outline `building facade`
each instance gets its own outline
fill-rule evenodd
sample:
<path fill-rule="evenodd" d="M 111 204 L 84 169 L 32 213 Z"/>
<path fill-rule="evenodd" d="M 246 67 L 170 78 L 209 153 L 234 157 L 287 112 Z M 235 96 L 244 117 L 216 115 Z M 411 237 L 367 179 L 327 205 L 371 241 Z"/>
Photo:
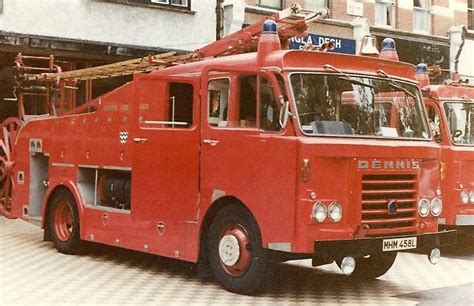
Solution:
<path fill-rule="evenodd" d="M 384 37 L 391 37 L 396 41 L 400 60 L 414 64 L 425 62 L 430 66 L 431 78 L 434 83 L 441 82 L 450 77 L 452 73 L 459 72 L 462 78 L 467 79 L 474 83 L 474 27 L 473 0 L 299 0 L 245 0 L 247 5 L 246 12 L 246 22 L 250 23 L 270 11 L 283 9 L 295 2 L 299 3 L 303 9 L 314 10 L 327 7 L 330 11 L 330 18 L 320 23 L 311 25 L 309 31 L 312 37 L 317 37 L 316 44 L 332 39 L 336 45 L 336 51 L 359 54 L 362 37 L 369 34 L 375 35 L 379 47 Z M 352 40 L 355 45 L 354 49 L 341 47 L 344 42 L 348 46 Z M 298 42 L 307 43 L 302 38 Z M 310 41 L 315 44 L 314 39 Z"/>
<path fill-rule="evenodd" d="M 56 0 L 41 1 L 21 0 L 0 0 L 0 122 L 15 109 L 12 90 L 14 85 L 11 67 L 17 54 L 44 56 L 54 55 L 56 60 L 60 65 L 70 69 L 75 69 L 140 57 L 150 53 L 159 53 L 170 51 L 181 53 L 194 50 L 215 40 L 216 34 L 216 16 L 215 9 L 216 1 L 212 0 Z"/>

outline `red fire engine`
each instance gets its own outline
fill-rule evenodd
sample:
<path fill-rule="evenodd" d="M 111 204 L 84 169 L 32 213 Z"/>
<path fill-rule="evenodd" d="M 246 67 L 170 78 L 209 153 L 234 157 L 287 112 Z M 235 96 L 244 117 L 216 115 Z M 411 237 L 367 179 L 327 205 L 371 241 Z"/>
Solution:
<path fill-rule="evenodd" d="M 472 239 L 474 226 L 474 87 L 457 81 L 450 82 L 444 85 L 429 85 L 426 65 L 420 63 L 417 67 L 421 82 L 424 86 L 422 90 L 429 119 L 437 141 L 441 147 L 441 159 L 443 171 L 441 182 L 441 188 L 445 205 L 441 215 L 440 224 L 442 228 L 455 228 Z"/>
<path fill-rule="evenodd" d="M 432 264 L 440 258 L 439 247 L 456 242 L 455 231 L 438 232 L 438 218 L 442 208 L 439 190 L 439 147 L 432 140 L 413 66 L 399 62 L 363 56 L 354 56 L 314 51 L 282 50 L 276 23 L 271 18 L 257 25 L 263 28 L 256 52 L 217 57 L 238 49 L 245 52 L 259 34 L 254 25 L 183 58 L 152 60 L 157 67 L 172 66 L 147 74 L 135 74 L 133 81 L 68 112 L 66 106 L 50 94 L 45 109 L 49 114 L 8 120 L 3 126 L 2 150 L 3 214 L 38 224 L 60 252 L 73 255 L 81 249 L 82 241 L 90 241 L 195 262 L 205 271 L 210 271 L 225 289 L 251 295 L 262 288 L 274 263 L 293 259 L 312 258 L 314 267 L 336 261 L 345 274 L 364 279 L 382 276 L 392 265 L 399 250 L 419 250 L 427 253 Z M 46 73 L 29 78 L 30 82 L 46 80 L 62 83 L 91 78 L 90 70 Z M 275 19 L 282 28 L 280 39 L 306 31 L 306 23 L 292 17 Z M 120 74 L 113 65 L 95 71 Z"/>

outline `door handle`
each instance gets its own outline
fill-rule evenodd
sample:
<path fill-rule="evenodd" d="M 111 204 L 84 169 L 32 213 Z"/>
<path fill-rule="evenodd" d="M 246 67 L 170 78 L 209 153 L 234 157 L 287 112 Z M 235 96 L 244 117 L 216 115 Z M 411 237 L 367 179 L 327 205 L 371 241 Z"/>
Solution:
<path fill-rule="evenodd" d="M 137 137 L 138 138 L 133 138 L 133 141 L 137 143 L 144 143 L 148 141 L 148 140 L 147 138 L 143 138 Z"/>
<path fill-rule="evenodd" d="M 212 146 L 216 146 L 219 142 L 219 140 L 209 139 L 203 139 L 203 143 L 206 144 L 208 144 Z"/>

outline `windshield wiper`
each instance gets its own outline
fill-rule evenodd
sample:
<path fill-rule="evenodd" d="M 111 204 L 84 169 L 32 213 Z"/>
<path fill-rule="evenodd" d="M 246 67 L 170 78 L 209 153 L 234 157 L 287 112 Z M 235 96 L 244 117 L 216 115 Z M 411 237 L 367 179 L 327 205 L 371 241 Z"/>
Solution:
<path fill-rule="evenodd" d="M 383 76 L 384 77 L 390 81 L 388 84 L 392 87 L 403 91 L 408 95 L 415 99 L 416 101 L 416 96 L 412 93 L 400 85 L 387 74 L 382 70 L 377 70 L 376 73 Z"/>
<path fill-rule="evenodd" d="M 345 73 L 331 65 L 327 64 L 322 67 L 327 70 L 331 70 L 339 74 L 341 76 L 337 79 L 348 81 L 352 83 L 357 85 L 369 87 L 373 89 L 375 88 L 375 86 L 371 84 L 368 84 L 364 82 L 358 80 Z"/>

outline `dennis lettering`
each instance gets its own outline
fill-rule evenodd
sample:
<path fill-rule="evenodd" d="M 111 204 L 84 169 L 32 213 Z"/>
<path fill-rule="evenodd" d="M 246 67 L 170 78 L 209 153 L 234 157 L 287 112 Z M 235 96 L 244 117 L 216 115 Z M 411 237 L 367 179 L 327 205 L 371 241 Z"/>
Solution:
<path fill-rule="evenodd" d="M 383 160 L 385 161 L 379 160 L 358 160 L 358 169 L 371 169 L 375 170 L 380 169 L 420 169 L 420 161 L 414 160 Z"/>

